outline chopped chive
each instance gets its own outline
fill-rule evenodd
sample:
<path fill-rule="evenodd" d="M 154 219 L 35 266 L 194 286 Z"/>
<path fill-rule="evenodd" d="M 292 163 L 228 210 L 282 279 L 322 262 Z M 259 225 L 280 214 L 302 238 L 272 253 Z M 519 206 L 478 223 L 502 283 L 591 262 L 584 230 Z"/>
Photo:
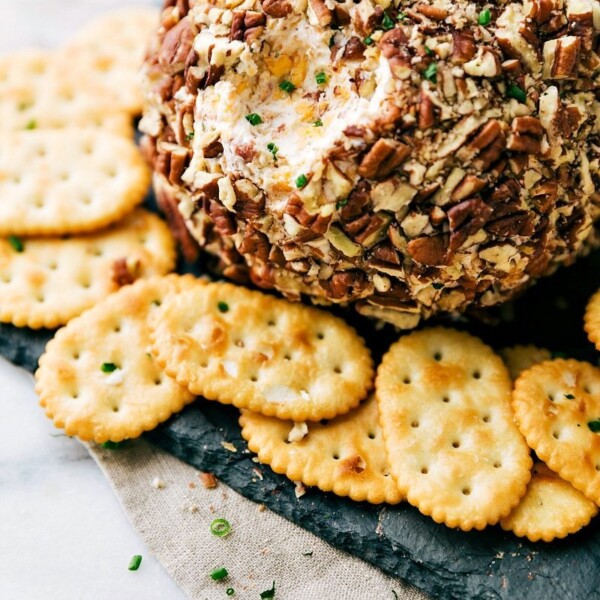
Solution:
<path fill-rule="evenodd" d="M 373 40 L 371 36 L 368 36 L 363 39 L 363 43 L 368 46 L 372 45 L 373 44 Z"/>
<path fill-rule="evenodd" d="M 387 13 L 387 12 L 384 11 L 384 17 L 383 17 L 381 25 L 383 30 L 387 31 L 393 28 L 394 26 L 394 22 Z"/>
<path fill-rule="evenodd" d="M 301 174 L 296 178 L 295 183 L 296 187 L 300 189 L 304 187 L 308 183 L 308 179 L 305 174 Z"/>
<path fill-rule="evenodd" d="M 489 9 L 485 9 L 480 12 L 478 20 L 479 25 L 483 26 L 487 26 L 491 21 L 491 13 Z"/>
<path fill-rule="evenodd" d="M 316 127 L 322 127 L 323 125 L 322 121 L 319 119 L 315 121 L 314 121 L 313 125 Z"/>
<path fill-rule="evenodd" d="M 211 578 L 216 581 L 224 579 L 228 575 L 228 571 L 223 567 L 215 569 L 209 574 Z"/>
<path fill-rule="evenodd" d="M 284 91 L 288 93 L 292 93 L 296 88 L 294 84 L 287 80 L 283 80 L 279 85 L 279 88 Z"/>
<path fill-rule="evenodd" d="M 185 140 L 188 142 L 192 140 L 194 138 L 195 132 L 192 131 L 185 136 Z"/>
<path fill-rule="evenodd" d="M 522 103 L 525 103 L 527 99 L 527 95 L 525 91 L 520 87 L 514 84 L 509 84 L 507 91 L 508 96 L 517 100 Z"/>
<path fill-rule="evenodd" d="M 32 130 L 37 128 L 37 121 L 34 119 L 33 119 L 26 124 L 25 129 L 28 130 Z"/>
<path fill-rule="evenodd" d="M 116 450 L 122 447 L 123 443 L 115 442 L 111 441 L 107 441 L 101 444 L 102 448 L 110 450 Z"/>
<path fill-rule="evenodd" d="M 24 245 L 21 239 L 13 235 L 12 235 L 8 237 L 8 241 L 11 246 L 16 252 L 21 253 L 22 253 L 24 249 Z"/>
<path fill-rule="evenodd" d="M 251 113 L 245 116 L 245 117 L 248 122 L 252 125 L 255 126 L 260 124 L 263 122 L 261 116 L 256 113 Z"/>
<path fill-rule="evenodd" d="M 588 421 L 588 426 L 591 431 L 595 433 L 600 433 L 600 420 L 593 420 L 589 422 Z"/>
<path fill-rule="evenodd" d="M 267 148 L 272 154 L 275 161 L 277 160 L 277 153 L 279 149 L 276 145 L 275 143 L 271 142 L 267 144 Z"/>
<path fill-rule="evenodd" d="M 101 371 L 104 373 L 110 373 L 114 372 L 117 368 L 116 364 L 111 362 L 106 362 L 101 364 Z"/>
<path fill-rule="evenodd" d="M 219 301 L 217 305 L 218 310 L 222 313 L 225 313 L 229 311 L 229 306 L 226 302 L 222 301 Z"/>
<path fill-rule="evenodd" d="M 335 34 L 334 34 L 330 37 L 329 44 L 329 48 L 332 48 L 334 46 L 335 42 Z"/>
<path fill-rule="evenodd" d="M 433 50 L 427 46 L 425 46 L 425 51 L 427 55 L 433 55 Z"/>
<path fill-rule="evenodd" d="M 438 82 L 437 81 L 437 64 L 435 63 L 430 63 L 423 73 L 423 76 L 428 80 L 434 83 Z"/>
<path fill-rule="evenodd" d="M 407 15 L 406 13 L 402 12 L 400 12 L 397 16 L 397 20 L 400 21 L 402 21 L 406 19 Z"/>
<path fill-rule="evenodd" d="M 339 200 L 336 204 L 336 209 L 339 210 L 346 206 L 350 200 L 347 198 Z"/>
<path fill-rule="evenodd" d="M 318 85 L 319 83 L 319 85 L 327 83 L 327 75 L 323 72 L 318 72 L 315 77 Z"/>
<path fill-rule="evenodd" d="M 211 533 L 218 537 L 224 537 L 229 534 L 232 530 L 230 523 L 225 519 L 221 518 L 217 518 L 211 523 L 210 528 Z"/>
<path fill-rule="evenodd" d="M 275 596 L 275 583 L 273 580 L 272 588 L 268 590 L 266 590 L 260 593 L 260 598 L 263 600 L 270 600 L 274 598 Z"/>
<path fill-rule="evenodd" d="M 441 289 L 445 286 L 441 283 L 436 282 L 432 284 L 432 287 L 437 290 Z"/>
<path fill-rule="evenodd" d="M 142 560 L 142 556 L 140 555 L 134 555 L 131 559 L 128 569 L 131 571 L 137 571 L 139 568 L 141 564 Z"/>
<path fill-rule="evenodd" d="M 236 593 L 235 592 L 234 588 L 227 588 L 226 592 L 227 596 L 232 596 Z"/>

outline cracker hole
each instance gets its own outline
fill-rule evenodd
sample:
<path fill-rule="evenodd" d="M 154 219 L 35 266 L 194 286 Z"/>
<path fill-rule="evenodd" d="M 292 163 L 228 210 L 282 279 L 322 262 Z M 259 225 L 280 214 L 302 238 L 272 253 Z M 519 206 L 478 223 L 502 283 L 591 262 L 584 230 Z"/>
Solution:
<path fill-rule="evenodd" d="M 552 433 L 552 437 L 557 440 L 559 439 L 559 432 L 557 431 L 555 431 Z"/>
<path fill-rule="evenodd" d="M 442 399 L 443 403 L 448 403 L 450 402 L 450 398 L 448 396 L 444 396 Z"/>
<path fill-rule="evenodd" d="M 254 383 L 256 383 L 258 381 L 258 377 L 255 375 L 253 375 L 250 377 L 250 381 Z"/>
<path fill-rule="evenodd" d="M 374 432 L 369 432 L 368 434 L 368 438 L 372 440 L 373 440 L 377 437 L 376 436 Z"/>
<path fill-rule="evenodd" d="M 323 340 L 325 337 L 324 333 L 320 332 L 318 332 L 316 336 L 318 340 Z"/>
<path fill-rule="evenodd" d="M 442 360 L 442 353 L 440 352 L 435 352 L 433 356 L 434 360 L 438 362 Z"/>
<path fill-rule="evenodd" d="M 460 442 L 456 440 L 452 442 L 452 447 L 456 449 L 460 447 Z"/>
<path fill-rule="evenodd" d="M 321 426 L 322 424 L 323 426 L 328 424 L 329 420 L 325 419 L 322 419 L 320 422 Z"/>
<path fill-rule="evenodd" d="M 47 153 L 47 151 L 45 147 L 41 146 L 37 149 L 37 156 L 41 157 L 45 157 Z"/>
<path fill-rule="evenodd" d="M 114 406 L 112 410 L 113 410 L 114 414 L 115 413 L 119 412 L 119 406 Z"/>
<path fill-rule="evenodd" d="M 409 383 L 410 385 L 411 381 L 410 377 L 406 376 L 403 379 L 403 383 L 408 385 Z"/>
<path fill-rule="evenodd" d="M 600 465 L 595 465 L 595 470 L 600 472 Z"/>
<path fill-rule="evenodd" d="M 291 357 L 290 353 L 286 353 L 284 356 L 284 359 L 288 361 L 291 360 L 292 357 Z"/>
<path fill-rule="evenodd" d="M 411 428 L 418 428 L 419 426 L 419 422 L 415 420 L 416 421 L 412 421 L 410 425 L 411 425 Z"/>
<path fill-rule="evenodd" d="M 477 380 L 481 378 L 481 372 L 479 371 L 475 371 L 474 373 L 473 371 L 472 377 Z"/>
<path fill-rule="evenodd" d="M 45 296 L 41 294 L 36 297 L 36 301 L 39 303 L 44 303 L 45 301 Z"/>
<path fill-rule="evenodd" d="M 552 394 L 548 394 L 548 399 L 550 402 L 554 402 L 555 398 L 556 397 Z"/>
<path fill-rule="evenodd" d="M 491 417 L 488 415 L 486 415 L 482 417 L 482 421 L 485 423 L 489 423 L 491 421 Z"/>
<path fill-rule="evenodd" d="M 53 271 L 57 269 L 58 267 L 57 263 L 53 261 L 47 265 L 47 267 L 48 269 Z"/>
<path fill-rule="evenodd" d="M 116 333 L 120 333 L 121 331 L 121 325 L 117 325 L 113 328 L 113 332 Z"/>
<path fill-rule="evenodd" d="M 270 327 L 274 327 L 276 325 L 276 321 L 272 319 L 271 318 L 268 322 L 267 320 L 267 325 Z"/>
<path fill-rule="evenodd" d="M 501 462 L 497 461 L 495 463 L 494 461 L 493 467 L 497 469 L 502 467 Z"/>
<path fill-rule="evenodd" d="M 206 368 L 208 367 L 208 363 L 205 361 L 204 361 L 200 363 L 201 368 Z"/>
<path fill-rule="evenodd" d="M 429 474 L 427 473 L 429 472 L 427 467 L 422 467 L 420 471 L 421 474 L 425 475 Z"/>
<path fill-rule="evenodd" d="M 240 348 L 244 348 L 245 346 L 244 341 L 240 339 L 239 339 L 235 341 L 235 346 L 239 347 Z"/>
<path fill-rule="evenodd" d="M 466 487 L 461 490 L 462 494 L 466 496 L 470 495 L 471 491 L 471 489 L 467 487 Z"/>
<path fill-rule="evenodd" d="M 18 184 L 22 183 L 21 182 L 21 177 L 17 175 L 13 177 L 13 183 Z"/>
<path fill-rule="evenodd" d="M 156 386 L 160 386 L 162 383 L 162 379 L 158 378 L 154 380 L 154 385 Z"/>
<path fill-rule="evenodd" d="M 340 457 L 339 454 L 336 453 L 332 455 L 332 458 L 335 460 L 339 460 Z"/>
<path fill-rule="evenodd" d="M 72 393 L 72 398 L 74 399 L 78 399 L 79 397 L 80 396 L 76 393 L 74 393 L 73 395 Z"/>
<path fill-rule="evenodd" d="M 334 373 L 339 374 L 343 373 L 342 372 L 342 369 L 338 366 L 337 366 L 333 368 L 334 372 Z"/>
<path fill-rule="evenodd" d="M 92 248 L 91 253 L 94 256 L 99 257 L 103 255 L 103 251 L 101 248 L 95 247 L 97 248 Z"/>
<path fill-rule="evenodd" d="M 583 388 L 584 392 L 587 394 L 591 394 L 591 390 L 589 386 L 587 385 L 586 384 Z"/>
<path fill-rule="evenodd" d="M 79 360 L 80 358 L 80 353 L 76 352 L 72 355 L 73 360 Z"/>
<path fill-rule="evenodd" d="M 65 181 L 69 180 L 70 178 L 70 173 L 66 172 L 64 172 L 59 175 L 60 180 Z"/>

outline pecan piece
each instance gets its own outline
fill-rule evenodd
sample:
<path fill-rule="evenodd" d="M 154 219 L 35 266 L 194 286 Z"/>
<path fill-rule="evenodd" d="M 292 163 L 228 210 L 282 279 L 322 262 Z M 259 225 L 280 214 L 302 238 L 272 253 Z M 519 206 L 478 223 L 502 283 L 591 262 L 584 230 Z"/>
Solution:
<path fill-rule="evenodd" d="M 134 265 L 130 265 L 128 261 L 125 257 L 121 257 L 113 262 L 111 268 L 111 279 L 116 285 L 120 287 L 131 284 L 135 281 L 137 273 L 135 272 L 139 270 L 139 260 Z"/>
<path fill-rule="evenodd" d="M 412 71 L 411 62 L 411 56 L 408 47 L 408 38 L 401 28 L 397 27 L 385 33 L 381 38 L 378 45 L 384 56 L 388 59 L 391 72 L 396 79 L 404 79 L 408 77 Z"/>
<path fill-rule="evenodd" d="M 415 261 L 425 265 L 433 266 L 448 265 L 448 235 L 441 235 L 431 237 L 419 237 L 408 242 L 408 252 Z"/>
<path fill-rule="evenodd" d="M 404 162 L 411 152 L 410 147 L 402 143 L 392 139 L 381 138 L 374 144 L 363 158 L 358 168 L 358 174 L 365 178 L 376 179 L 386 177 L 395 169 Z"/>
<path fill-rule="evenodd" d="M 486 185 L 486 181 L 472 174 L 467 174 L 451 193 L 451 201 L 458 201 L 463 200 L 480 192 Z"/>
<path fill-rule="evenodd" d="M 463 30 L 461 31 L 453 31 L 452 35 L 453 39 L 453 49 L 452 58 L 453 62 L 459 65 L 471 60 L 476 55 L 477 49 L 473 32 L 469 30 Z"/>
<path fill-rule="evenodd" d="M 525 212 L 520 212 L 489 222 L 486 227 L 486 230 L 499 237 L 508 237 L 512 238 L 518 236 L 530 237 L 534 232 L 534 222 L 535 218 L 533 214 Z"/>
<path fill-rule="evenodd" d="M 348 41 L 344 48 L 343 55 L 344 60 L 362 60 L 364 56 L 365 46 L 361 40 L 357 36 L 352 36 Z"/>
<path fill-rule="evenodd" d="M 450 250 L 455 251 L 463 245 L 467 238 L 476 233 L 484 226 L 492 214 L 492 209 L 479 198 L 473 198 L 463 201 L 449 209 L 447 212 L 451 232 L 450 241 Z"/>
<path fill-rule="evenodd" d="M 437 21 L 442 21 L 447 18 L 449 14 L 447 10 L 440 7 L 429 5 L 421 5 L 416 7 L 416 10 L 421 14 L 432 20 Z"/>
<path fill-rule="evenodd" d="M 523 152 L 531 154 L 539 154 L 541 151 L 541 142 L 544 132 L 542 125 L 539 119 L 531 116 L 515 117 L 511 125 L 511 131 L 507 141 L 507 149 L 519 152 Z"/>
<path fill-rule="evenodd" d="M 238 251 L 242 254 L 249 254 L 257 258 L 262 261 L 267 261 L 270 253 L 270 245 L 267 236 L 259 231 L 254 231 L 251 229 L 247 229 L 244 233 L 244 237 L 238 247 Z"/>
<path fill-rule="evenodd" d="M 331 24 L 333 16 L 332 11 L 328 8 L 323 0 L 308 0 L 309 5 L 315 16 L 318 22 L 321 27 L 326 27 Z"/>
<path fill-rule="evenodd" d="M 361 271 L 352 270 L 352 271 L 335 272 L 329 281 L 321 282 L 321 286 L 328 292 L 329 297 L 336 300 L 356 298 L 369 286 L 365 273 Z"/>
<path fill-rule="evenodd" d="M 581 38 L 574 36 L 566 36 L 558 39 L 545 42 L 543 49 L 544 62 L 543 75 L 544 79 L 553 79 L 557 80 L 566 79 L 576 79 L 577 77 L 581 46 Z"/>
<path fill-rule="evenodd" d="M 292 5 L 286 0 L 261 0 L 261 5 L 263 10 L 266 14 L 275 18 L 283 18 L 292 12 Z"/>
<path fill-rule="evenodd" d="M 190 20 L 186 17 L 168 31 L 163 39 L 158 57 L 159 63 L 163 70 L 171 75 L 178 73 L 184 70 L 187 57 L 189 53 L 192 49 L 195 35 L 191 25 Z"/>

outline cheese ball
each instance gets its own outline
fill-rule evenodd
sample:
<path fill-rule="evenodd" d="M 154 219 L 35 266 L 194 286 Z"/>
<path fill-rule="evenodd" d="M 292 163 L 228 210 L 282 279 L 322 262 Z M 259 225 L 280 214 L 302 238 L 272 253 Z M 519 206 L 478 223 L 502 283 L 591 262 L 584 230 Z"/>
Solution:
<path fill-rule="evenodd" d="M 146 104 L 141 126 L 146 154 L 154 167 L 158 194 L 174 228 L 193 255 L 192 239 L 217 258 L 218 269 L 227 277 L 276 290 L 295 300 L 305 295 L 318 304 L 351 304 L 362 314 L 408 328 L 438 312 L 459 313 L 471 306 L 488 307 L 510 298 L 534 280 L 588 251 L 598 237 L 594 224 L 600 213 L 600 198 L 594 190 L 598 181 L 600 116 L 597 41 L 600 24 L 600 3 L 596 0 L 543 0 L 486 2 L 458 0 L 411 1 L 257 0 L 167 0 L 142 74 Z"/>

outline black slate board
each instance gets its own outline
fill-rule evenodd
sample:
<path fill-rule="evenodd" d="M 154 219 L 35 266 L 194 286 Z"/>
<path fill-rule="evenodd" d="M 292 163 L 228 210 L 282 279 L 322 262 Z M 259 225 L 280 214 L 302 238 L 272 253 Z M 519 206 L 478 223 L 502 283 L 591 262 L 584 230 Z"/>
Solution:
<path fill-rule="evenodd" d="M 446 599 L 577 600 L 600 598 L 600 518 L 576 535 L 549 545 L 522 541 L 494 527 L 481 532 L 464 533 L 438 525 L 410 506 L 380 507 L 357 503 L 312 489 L 299 500 L 295 497 L 293 483 L 253 462 L 240 433 L 235 409 L 208 402 L 198 402 L 147 436 L 152 442 L 197 468 L 210 472 L 249 499 L 263 503 L 271 509 L 317 535 L 334 546 L 357 556 L 437 597 Z M 516 301 L 499 309 L 495 326 L 467 318 L 453 325 L 472 331 L 497 348 L 518 343 L 534 343 L 571 356 L 597 362 L 597 355 L 581 329 L 584 303 L 600 285 L 600 251 L 592 255 L 540 282 Z M 32 371 L 52 332 L 20 330 L 8 325 L 0 325 L 0 354 Z M 348 317 L 366 338 L 377 358 L 398 335 L 391 329 L 375 332 L 372 324 L 347 313 Z M 223 441 L 232 442 L 239 451 L 234 453 L 223 448 Z M 259 467 L 264 479 L 256 478 L 255 468 Z"/>

